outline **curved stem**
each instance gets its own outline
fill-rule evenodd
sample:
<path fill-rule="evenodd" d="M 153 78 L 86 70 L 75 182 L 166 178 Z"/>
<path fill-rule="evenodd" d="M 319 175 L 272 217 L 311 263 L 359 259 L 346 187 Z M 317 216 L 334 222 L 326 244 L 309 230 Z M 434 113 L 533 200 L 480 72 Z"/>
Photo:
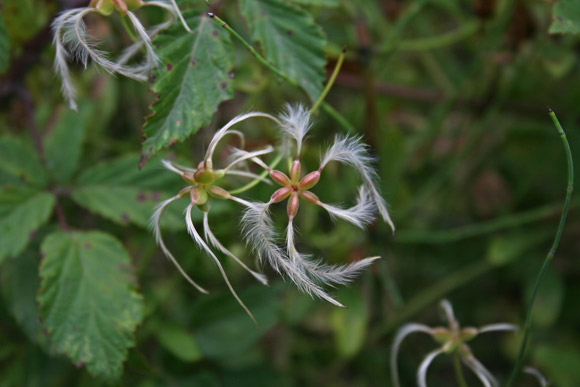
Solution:
<path fill-rule="evenodd" d="M 312 115 L 320 106 L 324 100 L 326 96 L 332 87 L 341 68 L 345 58 L 346 50 L 345 46 L 339 56 L 333 72 L 321 94 L 317 100 L 314 104 L 311 110 Z"/>
<path fill-rule="evenodd" d="M 549 251 L 539 272 L 527 310 L 524 328 L 524 335 L 516 362 L 507 385 L 509 387 L 514 383 L 519 372 L 524 355 L 531 328 L 533 306 L 540 284 L 549 264 L 553 258 L 557 249 L 564 227 L 573 189 L 573 161 L 570 147 L 564 131 L 557 118 L 554 112 L 550 108 L 549 114 L 561 138 L 566 156 L 568 171 L 568 183 L 565 200 L 559 225 L 552 246 Z"/>
<path fill-rule="evenodd" d="M 458 352 L 455 352 L 453 356 L 453 362 L 455 374 L 458 383 L 460 387 L 466 387 L 468 386 L 465 380 Z"/>
<path fill-rule="evenodd" d="M 247 184 L 235 190 L 230 191 L 230 194 L 235 195 L 242 193 L 252 188 L 258 184 L 267 176 L 268 176 L 268 171 L 264 171 L 257 177 L 253 180 Z M 283 158 L 282 154 L 279 154 L 270 165 L 270 169 L 274 169 L 279 163 L 282 159 Z"/>
<path fill-rule="evenodd" d="M 272 72 L 291 85 L 298 88 L 302 88 L 299 84 L 269 62 L 257 52 L 255 48 L 233 29 L 223 20 L 213 13 L 209 11 L 208 16 L 214 20 L 227 31 L 245 47 L 250 51 L 250 52 L 258 61 Z M 352 126 L 339 112 L 335 110 L 326 103 L 325 102 L 321 102 L 320 106 L 327 112 L 342 126 L 349 131 L 352 127 Z"/>

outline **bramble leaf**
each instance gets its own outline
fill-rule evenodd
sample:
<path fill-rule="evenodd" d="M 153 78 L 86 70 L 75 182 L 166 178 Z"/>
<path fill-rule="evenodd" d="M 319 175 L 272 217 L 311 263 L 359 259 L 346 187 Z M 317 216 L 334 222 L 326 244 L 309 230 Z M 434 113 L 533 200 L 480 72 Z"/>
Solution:
<path fill-rule="evenodd" d="M 9 185 L 0 188 L 0 263 L 7 257 L 14 257 L 19 255 L 26 247 L 34 235 L 35 231 L 47 221 L 52 211 L 55 201 L 55 197 L 51 194 L 46 192 L 38 191 L 30 187 L 21 185 Z"/>
<path fill-rule="evenodd" d="M 550 33 L 576 34 L 580 33 L 580 0 L 558 0 L 556 4 L 553 7 L 553 20 L 549 30 Z"/>
<path fill-rule="evenodd" d="M 220 103 L 233 97 L 232 80 L 229 75 L 233 68 L 234 51 L 229 35 L 208 17 L 191 11 L 183 13 L 193 33 L 189 33 L 178 23 L 174 23 L 172 27 L 160 34 L 153 42 L 164 65 L 155 72 L 155 79 L 150 89 L 159 96 L 151 107 L 151 114 L 146 120 L 143 130 L 144 138 L 141 166 L 154 154 L 177 141 L 183 141 L 189 136 L 196 133 L 198 129 L 209 124 Z"/>
<path fill-rule="evenodd" d="M 11 136 L 0 137 L 0 169 L 6 173 L 16 177 L 27 183 L 43 186 L 47 181 L 46 173 L 40 161 L 36 152 L 30 143 L 18 138 Z"/>
<path fill-rule="evenodd" d="M 75 364 L 85 364 L 90 374 L 108 380 L 115 380 L 121 376 L 123 362 L 127 357 L 127 350 L 135 344 L 133 333 L 143 317 L 143 298 L 135 291 L 134 276 L 129 255 L 119 241 L 110 235 L 102 232 L 56 232 L 47 236 L 42 245 L 41 250 L 44 257 L 40 266 L 41 288 L 38 298 L 44 326 L 48 331 L 57 352 L 67 354 Z"/>
<path fill-rule="evenodd" d="M 115 222 L 124 225 L 132 223 L 142 227 L 146 227 L 157 203 L 176 194 L 181 187 L 174 184 L 181 179 L 174 174 L 164 169 L 159 165 L 148 165 L 140 171 L 137 166 L 139 155 L 129 155 L 110 161 L 101 163 L 84 171 L 78 179 L 75 187 L 71 194 L 73 199 L 80 205 L 95 213 Z M 185 225 L 182 211 L 173 211 L 171 206 L 162 219 L 162 227 L 173 229 L 183 229 Z"/>
<path fill-rule="evenodd" d="M 326 42 L 323 31 L 315 22 L 311 15 L 297 6 L 281 0 L 241 0 L 241 12 L 246 18 L 251 28 L 253 40 L 261 44 L 266 58 L 290 78 L 298 83 L 306 92 L 313 102 L 317 99 L 322 90 L 325 77 L 324 68 L 326 61 L 323 49 Z"/>
<path fill-rule="evenodd" d="M 87 127 L 91 119 L 94 119 L 95 104 L 80 104 L 78 112 L 68 109 L 61 109 L 57 122 L 44 139 L 44 144 L 46 163 L 47 168 L 55 181 L 59 183 L 64 184 L 68 182 L 77 168 L 82 151 L 82 147 Z"/>

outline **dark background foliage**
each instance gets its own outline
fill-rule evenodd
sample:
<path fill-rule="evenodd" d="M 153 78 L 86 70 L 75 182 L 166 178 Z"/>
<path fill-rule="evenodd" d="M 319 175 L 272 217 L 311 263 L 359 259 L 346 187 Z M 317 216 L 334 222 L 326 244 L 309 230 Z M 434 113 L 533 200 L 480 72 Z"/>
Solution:
<path fill-rule="evenodd" d="M 435 305 L 442 297 L 452 301 L 459 321 L 467 327 L 503 321 L 522 325 L 533 284 L 555 232 L 566 188 L 566 163 L 560 140 L 546 111 L 554 108 L 568 134 L 573 153 L 580 159 L 580 102 L 578 1 L 462 0 L 296 0 L 292 6 L 273 0 L 216 1 L 210 7 L 277 65 L 304 89 L 287 84 L 259 63 L 243 46 L 214 24 L 207 27 L 220 31 L 216 67 L 227 80 L 221 95 L 212 94 L 212 82 L 191 83 L 191 97 L 173 103 L 186 109 L 203 97 L 215 105 L 194 110 L 183 132 L 174 131 L 170 141 L 160 142 L 155 136 L 173 128 L 164 101 L 163 79 L 169 67 L 162 65 L 148 85 L 76 65 L 71 66 L 79 92 L 79 113 L 70 112 L 62 100 L 58 78 L 53 74 L 50 23 L 60 10 L 86 5 L 89 1 L 4 0 L 0 9 L 0 386 L 134 385 L 139 386 L 367 386 L 390 385 L 389 352 L 394 332 L 407 321 L 443 325 Z M 156 202 L 174 195 L 183 185 L 177 177 L 160 169 L 160 155 L 194 167 L 215 130 L 239 113 L 250 110 L 278 113 L 285 102 L 312 102 L 322 90 L 322 64 L 330 74 L 344 45 L 348 48 L 345 63 L 326 101 L 352 123 L 351 133 L 362 135 L 376 156 L 381 188 L 398 229 L 393 237 L 387 225 L 376 221 L 366 232 L 330 219 L 318 209 L 304 205 L 298 217 L 300 248 L 337 264 L 376 254 L 384 257 L 352 285 L 332 291 L 349 309 L 339 309 L 303 294 L 266 268 L 272 286 L 265 288 L 237 266 L 224 261 L 230 279 L 260 323 L 257 330 L 231 296 L 212 262 L 198 250 L 185 231 L 181 204 L 172 206 L 164 224 L 165 240 L 190 274 L 213 293 L 207 297 L 194 291 L 162 254 L 146 224 Z M 540 287 L 525 364 L 535 366 L 558 386 L 575 386 L 580 379 L 580 308 L 580 288 L 578 199 L 575 194 L 560 247 Z M 259 35 L 257 7 L 291 7 L 282 22 L 308 35 L 306 55 L 290 45 L 287 54 L 299 56 L 292 66 L 269 52 L 265 35 Z M 474 355 L 504 382 L 517 356 L 522 334 L 500 333 L 473 340 Z M 241 238 L 239 206 L 228 203 L 212 208 L 211 225 L 222 242 L 250 264 L 255 259 Z M 331 167 L 315 192 L 330 202 L 350 202 L 359 182 L 354 172 Z M 310 170 L 316 166 L 319 153 L 343 127 L 325 110 L 319 110 L 303 158 Z M 403 385 L 413 385 L 420 360 L 437 345 L 428 336 L 416 335 L 404 342 L 398 360 Z M 116 16 L 86 18 L 92 35 L 116 53 L 130 42 Z M 456 382 L 450 356 L 436 359 L 428 375 L 429 386 L 448 386 Z M 277 141 L 278 134 L 267 123 L 243 124 L 251 148 Z M 182 55 L 167 48 L 173 39 L 190 39 L 177 23 L 154 42 L 165 64 Z M 204 2 L 180 1 L 190 24 L 210 22 Z M 243 196 L 266 201 L 273 189 L 262 184 Z M 137 15 L 152 25 L 163 19 L 162 13 L 145 9 Z M 305 80 L 300 77 L 312 63 L 321 70 Z M 531 376 L 521 375 L 518 386 L 536 385 Z M 479 382 L 466 372 L 469 385 Z"/>

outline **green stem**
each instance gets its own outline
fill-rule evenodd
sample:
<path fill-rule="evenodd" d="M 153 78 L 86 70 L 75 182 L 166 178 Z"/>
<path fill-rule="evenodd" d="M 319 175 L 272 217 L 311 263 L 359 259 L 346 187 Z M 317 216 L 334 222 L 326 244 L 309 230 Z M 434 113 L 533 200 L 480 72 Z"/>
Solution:
<path fill-rule="evenodd" d="M 245 47 L 250 51 L 250 52 L 258 61 L 272 72 L 288 83 L 292 86 L 299 88 L 302 88 L 297 82 L 290 78 L 280 70 L 273 65 L 257 52 L 253 46 L 249 43 L 223 20 L 213 13 L 209 11 L 208 16 L 214 20 L 227 31 Z M 352 127 L 342 115 L 325 102 L 321 102 L 320 106 L 327 112 L 342 126 L 349 131 Z"/>
<path fill-rule="evenodd" d="M 536 280 L 530 301 L 527 309 L 524 330 L 524 334 L 517 359 L 509 380 L 507 386 L 510 387 L 515 381 L 519 372 L 526 348 L 531 328 L 533 308 L 536 296 L 544 274 L 549 264 L 553 258 L 560 241 L 561 236 L 563 231 L 573 189 L 573 163 L 571 150 L 564 131 L 557 118 L 554 112 L 550 108 L 549 114 L 561 138 L 566 155 L 568 171 L 568 183 L 565 200 L 559 225 L 552 245 L 546 257 Z"/>
<path fill-rule="evenodd" d="M 337 62 L 332 74 L 325 87 L 318 99 L 313 106 L 311 110 L 312 115 L 320 106 L 324 100 L 326 96 L 332 87 L 341 68 L 345 58 L 346 51 L 346 47 L 345 47 L 338 58 Z"/>
<path fill-rule="evenodd" d="M 456 351 L 453 356 L 453 361 L 456 378 L 458 383 L 460 387 L 466 387 L 468 386 L 465 380 L 461 364 L 460 359 L 459 353 Z"/>
<path fill-rule="evenodd" d="M 131 28 L 127 22 L 127 16 L 125 15 L 120 15 L 121 24 L 130 38 L 133 42 L 137 42 L 138 40 L 136 36 L 134 34 Z"/>
<path fill-rule="evenodd" d="M 561 203 L 555 203 L 527 211 L 502 217 L 485 222 L 463 226 L 445 230 L 398 230 L 395 241 L 398 243 L 412 243 L 439 244 L 455 242 L 465 239 L 506 229 L 537 221 L 555 214 L 561 211 Z M 576 200 L 571 205 L 577 205 Z"/>
<path fill-rule="evenodd" d="M 260 174 L 260 178 L 256 178 L 247 184 L 237 189 L 228 192 L 232 195 L 236 195 L 244 192 L 252 188 L 258 184 L 259 184 L 260 180 L 268 176 L 268 171 L 264 171 Z M 273 169 L 277 166 L 282 159 L 283 158 L 282 154 L 279 154 L 272 162 L 269 167 Z"/>

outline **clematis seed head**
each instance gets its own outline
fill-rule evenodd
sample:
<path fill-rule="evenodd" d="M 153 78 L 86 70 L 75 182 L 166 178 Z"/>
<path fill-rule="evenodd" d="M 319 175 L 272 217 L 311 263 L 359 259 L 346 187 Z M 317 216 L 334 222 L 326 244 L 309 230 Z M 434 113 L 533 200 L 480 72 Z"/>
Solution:
<path fill-rule="evenodd" d="M 299 183 L 298 188 L 303 190 L 307 190 L 313 187 L 317 184 L 320 179 L 321 173 L 318 171 L 313 171 L 304 177 Z"/>
<path fill-rule="evenodd" d="M 277 203 L 282 201 L 286 199 L 293 191 L 294 190 L 290 187 L 282 187 L 273 193 L 270 200 L 273 203 Z"/>
<path fill-rule="evenodd" d="M 269 173 L 271 178 L 279 184 L 283 186 L 287 186 L 291 185 L 291 181 L 290 180 L 284 173 L 277 170 L 270 170 Z"/>

